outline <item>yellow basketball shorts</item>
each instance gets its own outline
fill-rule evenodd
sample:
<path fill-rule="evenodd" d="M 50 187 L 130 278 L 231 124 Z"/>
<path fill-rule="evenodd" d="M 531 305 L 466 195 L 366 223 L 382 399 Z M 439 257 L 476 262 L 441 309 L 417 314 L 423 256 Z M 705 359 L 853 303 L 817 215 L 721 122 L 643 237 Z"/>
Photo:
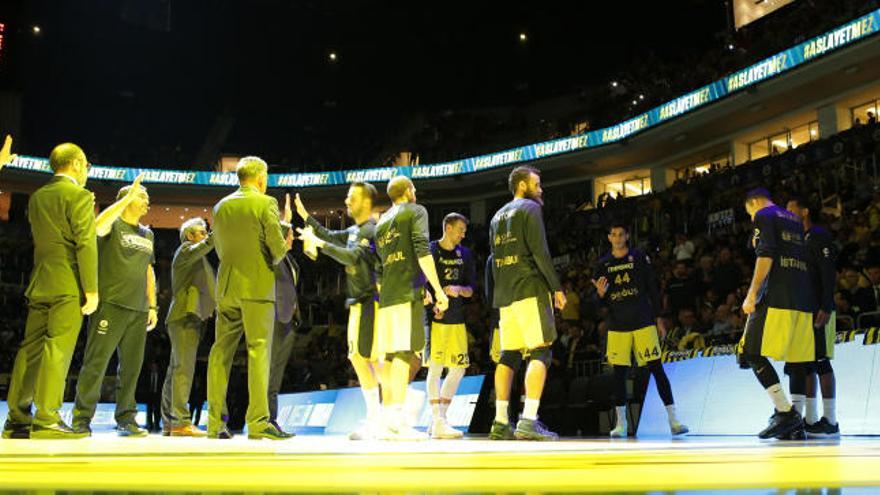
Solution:
<path fill-rule="evenodd" d="M 385 307 L 379 307 L 377 311 L 377 322 L 378 352 L 380 356 L 400 352 L 408 352 L 423 353 L 425 346 L 425 336 L 424 307 L 420 301 L 413 301 Z"/>
<path fill-rule="evenodd" d="M 516 301 L 507 306 L 500 308 L 500 343 L 502 351 L 526 350 L 533 349 L 552 342 L 557 338 L 551 297 L 549 293 L 539 297 L 532 297 Z"/>
<path fill-rule="evenodd" d="M 470 364 L 468 350 L 468 336 L 465 324 L 447 324 L 432 321 L 426 352 L 430 365 L 441 365 L 448 368 L 467 368 Z"/>
<path fill-rule="evenodd" d="M 778 361 L 791 363 L 812 362 L 816 360 L 815 333 L 813 327 L 813 315 L 809 312 L 769 307 L 765 305 L 759 305 L 754 312 L 748 317 L 738 351 L 747 356 L 763 356 Z"/>
<path fill-rule="evenodd" d="M 620 366 L 632 366 L 631 356 L 635 353 L 637 366 L 645 366 L 648 362 L 662 357 L 657 327 L 653 325 L 630 331 L 608 331 L 606 356 L 609 364 Z"/>

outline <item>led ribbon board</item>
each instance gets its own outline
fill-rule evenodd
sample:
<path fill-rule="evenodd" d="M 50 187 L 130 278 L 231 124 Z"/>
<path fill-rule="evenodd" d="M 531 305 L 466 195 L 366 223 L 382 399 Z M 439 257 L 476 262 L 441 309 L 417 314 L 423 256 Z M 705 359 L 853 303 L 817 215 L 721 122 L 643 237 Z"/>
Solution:
<path fill-rule="evenodd" d="M 454 176 L 484 171 L 552 156 L 614 143 L 681 116 L 813 60 L 875 34 L 880 30 L 880 8 L 826 33 L 781 52 L 719 80 L 688 93 L 619 124 L 582 134 L 520 147 L 491 154 L 438 164 L 364 169 L 329 172 L 278 174 L 269 174 L 269 188 L 300 188 L 344 185 L 355 181 L 386 182 L 395 176 L 402 175 L 417 179 L 428 179 Z M 90 172 L 91 179 L 130 182 L 141 172 L 147 173 L 143 183 L 211 186 L 237 186 L 237 177 L 232 173 L 93 166 Z M 20 155 L 9 167 L 50 173 L 47 159 Z"/>

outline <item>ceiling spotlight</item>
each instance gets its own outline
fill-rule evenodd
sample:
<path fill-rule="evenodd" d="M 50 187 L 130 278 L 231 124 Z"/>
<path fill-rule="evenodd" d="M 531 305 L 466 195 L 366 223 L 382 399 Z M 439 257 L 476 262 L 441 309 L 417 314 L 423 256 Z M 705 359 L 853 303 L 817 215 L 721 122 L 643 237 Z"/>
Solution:
<path fill-rule="evenodd" d="M 527 41 L 527 35 L 524 33 L 520 33 L 519 35 L 519 39 L 522 43 L 523 42 Z"/>
<path fill-rule="evenodd" d="M 611 84 L 611 86 L 615 88 L 618 87 L 618 82 L 616 81 L 612 81 Z"/>
<path fill-rule="evenodd" d="M 632 103 L 632 105 L 637 105 L 637 101 L 635 100 L 633 100 Z"/>
<path fill-rule="evenodd" d="M 331 52 L 329 55 L 329 60 L 332 62 L 336 62 L 338 58 L 336 52 Z"/>
<path fill-rule="evenodd" d="M 32 28 L 32 30 L 33 34 L 37 35 L 41 33 L 41 29 L 40 26 L 36 25 L 35 24 Z"/>
<path fill-rule="evenodd" d="M 644 100 L 644 95 L 642 94 L 639 95 L 639 100 Z"/>
<path fill-rule="evenodd" d="M 735 49 L 735 45 L 731 43 L 727 45 L 728 50 L 733 51 Z"/>

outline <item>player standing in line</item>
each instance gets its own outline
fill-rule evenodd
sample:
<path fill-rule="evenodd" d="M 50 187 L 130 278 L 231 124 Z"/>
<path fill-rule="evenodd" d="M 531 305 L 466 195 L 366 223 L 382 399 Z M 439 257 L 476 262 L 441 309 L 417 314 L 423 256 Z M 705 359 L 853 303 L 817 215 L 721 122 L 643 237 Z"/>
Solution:
<path fill-rule="evenodd" d="M 556 337 L 553 304 L 560 310 L 565 306 L 565 297 L 550 257 L 542 215 L 543 201 L 540 174 L 537 169 L 521 165 L 511 172 L 508 183 L 513 199 L 496 212 L 491 221 L 490 237 L 494 282 L 493 306 L 499 308 L 501 355 L 495 374 L 496 398 L 496 416 L 489 435 L 490 440 L 556 440 L 559 436 L 545 427 L 538 419 L 538 410 L 551 358 L 551 346 Z M 508 409 L 512 382 L 526 352 L 530 358 L 525 378 L 526 400 L 522 417 L 514 430 L 509 424 Z"/>
<path fill-rule="evenodd" d="M 385 366 L 390 366 L 389 372 L 385 374 L 389 392 L 384 411 L 386 432 L 381 436 L 394 440 L 420 440 L 426 437 L 408 425 L 403 414 L 413 358 L 425 350 L 424 287 L 427 279 L 435 293 L 435 311 L 445 312 L 449 305 L 449 300 L 440 284 L 429 248 L 427 209 L 416 203 L 416 189 L 410 179 L 404 176 L 397 176 L 388 183 L 387 192 L 394 205 L 381 216 L 376 228 L 376 248 L 381 263 L 379 307 L 377 313 L 378 352 L 385 355 Z"/>
<path fill-rule="evenodd" d="M 444 293 L 449 297 L 449 308 L 444 312 L 435 311 L 428 315 L 431 320 L 426 356 L 429 362 L 427 381 L 428 395 L 432 413 L 431 437 L 437 439 L 453 439 L 462 437 L 463 433 L 449 425 L 445 414 L 469 365 L 468 336 L 465 324 L 465 298 L 472 297 L 476 283 L 476 269 L 471 251 L 460 244 L 466 235 L 468 219 L 459 213 L 450 213 L 443 219 L 443 237 L 438 241 L 432 241 L 429 246 Z M 448 371 L 441 390 L 441 377 L 445 366 Z"/>
<path fill-rule="evenodd" d="M 811 215 L 812 211 L 807 201 L 801 198 L 793 198 L 787 202 L 787 210 L 800 217 L 804 228 L 806 247 L 811 259 L 809 267 L 811 281 L 815 292 L 814 335 L 816 350 L 816 361 L 807 371 L 805 410 L 804 420 L 807 435 L 817 437 L 839 437 L 839 427 L 836 417 L 836 380 L 830 360 L 833 359 L 836 336 L 836 318 L 834 296 L 836 281 L 836 249 L 833 236 L 825 229 L 812 223 Z M 823 410 L 821 420 L 818 412 L 817 389 L 821 387 Z"/>
<path fill-rule="evenodd" d="M 380 364 L 377 346 L 375 318 L 378 307 L 376 281 L 375 222 L 372 218 L 373 205 L 377 195 L 376 189 L 371 183 L 355 182 L 349 188 L 345 202 L 348 215 L 355 223 L 344 230 L 328 230 L 310 215 L 297 193 L 295 200 L 296 209 L 299 215 L 311 229 L 297 229 L 302 240 L 308 244 L 312 244 L 346 268 L 346 306 L 350 309 L 347 333 L 349 359 L 355 371 L 365 400 L 367 417 L 362 427 L 348 436 L 353 440 L 373 439 L 378 433 L 381 423 L 381 408 L 379 383 L 380 373 Z"/>
<path fill-rule="evenodd" d="M 766 189 L 758 188 L 747 192 L 744 205 L 755 225 L 753 243 L 757 256 L 753 278 L 742 307 L 748 317 L 738 350 L 742 360 L 750 366 L 776 408 L 767 427 L 758 434 L 759 438 L 802 438 L 804 426 L 801 415 L 792 405 L 781 386 L 779 376 L 767 358 L 789 363 L 790 389 L 793 401 L 804 400 L 806 384 L 806 370 L 816 357 L 815 351 L 812 309 L 814 305 L 802 225 L 798 217 L 773 203 Z"/>
<path fill-rule="evenodd" d="M 614 223 L 608 231 L 608 239 L 611 244 L 611 252 L 599 259 L 593 282 L 601 302 L 609 308 L 607 347 L 607 360 L 614 368 L 616 425 L 609 435 L 614 438 L 622 438 L 628 435 L 626 408 L 626 376 L 632 363 L 631 356 L 635 353 L 637 366 L 646 366 L 654 377 L 660 397 L 666 407 L 671 432 L 674 436 L 688 433 L 688 428 L 677 420 L 671 386 L 661 362 L 660 337 L 665 335 L 664 321 L 658 315 L 661 305 L 659 286 L 649 256 L 628 246 L 629 234 L 625 225 Z"/>

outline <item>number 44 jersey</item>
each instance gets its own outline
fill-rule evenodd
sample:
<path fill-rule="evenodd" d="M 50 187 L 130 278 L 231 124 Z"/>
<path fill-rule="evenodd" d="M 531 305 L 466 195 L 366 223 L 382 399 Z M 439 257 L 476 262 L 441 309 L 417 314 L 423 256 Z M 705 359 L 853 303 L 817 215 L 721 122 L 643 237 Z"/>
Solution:
<path fill-rule="evenodd" d="M 649 258 L 645 254 L 631 248 L 625 256 L 618 258 L 609 253 L 599 259 L 594 277 L 595 281 L 604 276 L 608 282 L 607 293 L 599 301 L 609 309 L 607 325 L 609 331 L 625 332 L 641 329 L 655 324 L 657 315 L 661 309 L 661 302 L 658 282 Z"/>

